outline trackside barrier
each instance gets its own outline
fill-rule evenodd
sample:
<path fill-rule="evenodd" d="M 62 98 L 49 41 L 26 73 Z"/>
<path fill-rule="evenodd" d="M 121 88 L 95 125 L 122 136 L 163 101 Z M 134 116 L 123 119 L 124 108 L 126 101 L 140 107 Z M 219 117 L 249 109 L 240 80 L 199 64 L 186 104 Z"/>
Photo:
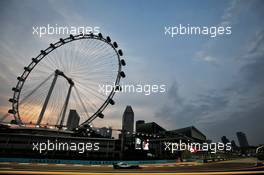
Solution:
<path fill-rule="evenodd" d="M 122 161 L 121 160 L 113 161 L 105 161 L 87 160 L 71 160 L 53 159 L 37 159 L 19 158 L 0 158 L 0 162 L 10 162 L 29 163 L 42 163 L 61 164 L 79 164 L 96 165 L 100 165 L 102 164 L 109 165 L 120 162 Z M 138 161 L 134 160 L 136 161 L 123 161 L 121 162 L 125 162 L 129 164 L 152 164 L 169 163 L 174 163 L 177 161 L 175 160 L 146 160 Z"/>

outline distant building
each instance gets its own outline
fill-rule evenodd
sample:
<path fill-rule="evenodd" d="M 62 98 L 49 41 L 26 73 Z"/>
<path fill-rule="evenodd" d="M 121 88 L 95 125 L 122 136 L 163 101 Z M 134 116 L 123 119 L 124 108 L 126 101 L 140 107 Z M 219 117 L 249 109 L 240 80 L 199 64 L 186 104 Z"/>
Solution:
<path fill-rule="evenodd" d="M 144 120 L 137 120 L 136 123 L 136 132 L 140 132 L 138 131 L 139 125 L 146 123 L 145 122 Z"/>
<path fill-rule="evenodd" d="M 155 122 L 145 123 L 145 121 L 143 120 L 138 120 L 136 123 L 136 132 L 139 133 L 155 134 L 158 134 L 162 132 L 166 131 L 166 130 L 156 123 Z"/>
<path fill-rule="evenodd" d="M 247 138 L 245 134 L 246 133 L 240 132 L 235 133 L 237 134 L 237 136 L 240 147 L 248 147 L 249 146 Z"/>
<path fill-rule="evenodd" d="M 78 111 L 74 110 L 71 109 L 69 113 L 69 114 L 66 127 L 69 129 L 67 130 L 71 130 L 78 127 L 79 125 L 80 117 L 77 112 Z"/>
<path fill-rule="evenodd" d="M 125 133 L 126 131 L 126 134 L 132 134 L 134 130 L 134 113 L 131 106 L 127 106 L 123 114 L 122 125 L 122 129 Z"/>
<path fill-rule="evenodd" d="M 226 136 L 222 136 L 221 139 L 221 141 L 225 144 L 230 142 L 228 138 Z"/>
<path fill-rule="evenodd" d="M 188 127 L 184 128 L 183 128 L 170 131 L 168 132 L 172 133 L 176 133 L 182 135 L 184 135 L 188 137 L 202 141 L 206 141 L 206 137 L 203 133 L 193 126 Z"/>
<path fill-rule="evenodd" d="M 73 131 L 67 131 L 54 129 L 38 128 L 16 127 L 18 128 L 8 128 L 0 131 L 0 155 L 1 159 L 5 157 L 11 158 L 16 158 L 21 157 L 29 159 L 38 157 L 39 160 L 43 160 L 52 161 L 52 159 L 62 159 L 83 160 L 87 160 L 87 156 L 91 160 L 117 160 L 120 156 L 120 141 L 115 139 L 104 138 L 100 138 L 80 137 L 73 136 Z M 52 143 L 63 143 L 63 146 L 57 146 L 63 149 L 59 151 L 45 151 L 45 154 L 39 154 L 35 151 L 32 151 L 32 147 L 31 143 L 36 143 L 42 140 L 48 140 Z M 92 144 L 92 147 L 89 146 L 89 149 L 96 149 L 95 145 L 99 145 L 100 148 L 95 151 L 87 151 L 84 154 L 77 152 L 83 149 L 86 151 L 85 147 L 79 147 L 78 151 L 69 151 L 63 150 L 71 147 L 69 145 L 77 145 L 81 143 L 87 143 Z"/>
<path fill-rule="evenodd" d="M 232 149 L 237 149 L 238 147 L 233 139 L 231 142 Z"/>

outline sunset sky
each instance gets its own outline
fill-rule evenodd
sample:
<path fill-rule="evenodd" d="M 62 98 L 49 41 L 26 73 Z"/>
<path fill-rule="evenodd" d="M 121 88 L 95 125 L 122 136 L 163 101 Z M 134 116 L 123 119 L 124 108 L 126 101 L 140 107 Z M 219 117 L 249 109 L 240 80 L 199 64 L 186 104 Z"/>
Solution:
<path fill-rule="evenodd" d="M 40 50 L 46 48 L 51 43 L 65 36 L 57 35 L 39 37 L 33 34 L 32 26 L 58 25 L 65 26 L 99 26 L 102 34 L 109 35 L 114 40 L 118 42 L 123 51 L 127 65 L 124 70 L 127 76 L 122 83 L 135 84 L 165 84 L 167 89 L 166 93 L 153 94 L 148 96 L 138 93 L 120 93 L 115 96 L 116 105 L 108 107 L 104 113 L 105 119 L 98 119 L 93 123 L 97 126 L 111 126 L 115 128 L 120 128 L 122 115 L 126 105 L 131 105 L 135 114 L 135 120 L 145 120 L 149 122 L 154 121 L 167 129 L 175 129 L 193 125 L 207 135 L 208 139 L 217 140 L 224 135 L 231 139 L 236 139 L 235 132 L 240 131 L 246 133 L 250 144 L 257 144 L 264 143 L 263 131 L 264 111 L 264 25 L 262 21 L 264 16 L 264 2 L 260 0 L 247 1 L 243 0 L 223 1 L 191 1 L 187 3 L 183 1 L 115 1 L 106 4 L 105 1 L 69 1 L 13 0 L 9 1 L 0 1 L 0 18 L 1 22 L 0 35 L 0 108 L 2 116 L 10 107 L 8 100 L 12 95 L 11 89 L 17 82 L 16 77 L 22 73 L 23 69 Z M 217 26 L 223 24 L 232 26 L 232 34 L 212 38 L 208 36 L 188 35 L 171 38 L 171 37 L 164 35 L 164 26 L 176 26 L 180 24 L 198 26 Z"/>

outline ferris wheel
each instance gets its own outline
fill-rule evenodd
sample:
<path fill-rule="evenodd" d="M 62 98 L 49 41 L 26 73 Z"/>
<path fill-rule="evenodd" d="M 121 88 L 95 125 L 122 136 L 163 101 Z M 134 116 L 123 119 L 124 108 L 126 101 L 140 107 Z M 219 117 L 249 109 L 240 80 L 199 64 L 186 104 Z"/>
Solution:
<path fill-rule="evenodd" d="M 8 100 L 12 103 L 12 108 L 7 112 L 13 115 L 15 123 L 20 124 L 31 125 L 40 127 L 47 125 L 60 127 L 64 126 L 71 109 L 77 111 L 80 117 L 80 125 L 90 124 L 96 117 L 103 118 L 103 112 L 108 104 L 115 105 L 113 98 L 116 91 L 121 90 L 119 85 L 120 79 L 126 76 L 122 69 L 126 64 L 125 60 L 121 58 L 123 53 L 116 42 L 112 42 L 110 36 L 104 37 L 101 33 L 97 34 L 90 33 L 88 34 L 70 35 L 69 37 L 62 39 L 55 43 L 51 43 L 45 50 L 41 50 L 39 54 L 33 58 L 29 65 L 24 67 L 24 71 L 21 76 L 17 77 L 18 83 L 12 88 L 13 92 L 13 97 Z M 108 93 L 102 90 L 103 86 L 111 84 L 113 88 Z"/>

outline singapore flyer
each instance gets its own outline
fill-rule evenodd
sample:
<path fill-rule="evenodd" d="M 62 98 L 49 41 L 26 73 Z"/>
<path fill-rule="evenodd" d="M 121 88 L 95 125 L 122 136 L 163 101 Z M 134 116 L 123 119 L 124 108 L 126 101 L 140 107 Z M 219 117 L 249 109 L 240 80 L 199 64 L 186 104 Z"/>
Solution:
<path fill-rule="evenodd" d="M 92 33 L 87 34 L 72 35 L 55 43 L 51 43 L 47 49 L 41 50 L 39 55 L 32 59 L 31 63 L 27 66 L 25 66 L 23 74 L 17 78 L 18 81 L 16 86 L 12 88 L 14 92 L 13 98 L 8 99 L 12 104 L 12 109 L 9 110 L 9 113 L 13 114 L 15 120 L 18 124 L 42 126 L 45 125 L 63 127 L 68 113 L 70 109 L 76 110 L 81 117 L 81 125 L 91 123 L 97 117 L 103 118 L 103 111 L 109 104 L 114 105 L 113 97 L 117 89 L 112 89 L 109 94 L 100 93 L 97 89 L 100 84 L 109 84 L 113 82 L 117 88 L 121 78 L 125 78 L 125 74 L 122 70 L 122 66 L 125 66 L 126 62 L 122 59 L 123 53 L 116 42 L 112 42 L 109 36 L 105 37 L 100 33 L 96 35 Z"/>

